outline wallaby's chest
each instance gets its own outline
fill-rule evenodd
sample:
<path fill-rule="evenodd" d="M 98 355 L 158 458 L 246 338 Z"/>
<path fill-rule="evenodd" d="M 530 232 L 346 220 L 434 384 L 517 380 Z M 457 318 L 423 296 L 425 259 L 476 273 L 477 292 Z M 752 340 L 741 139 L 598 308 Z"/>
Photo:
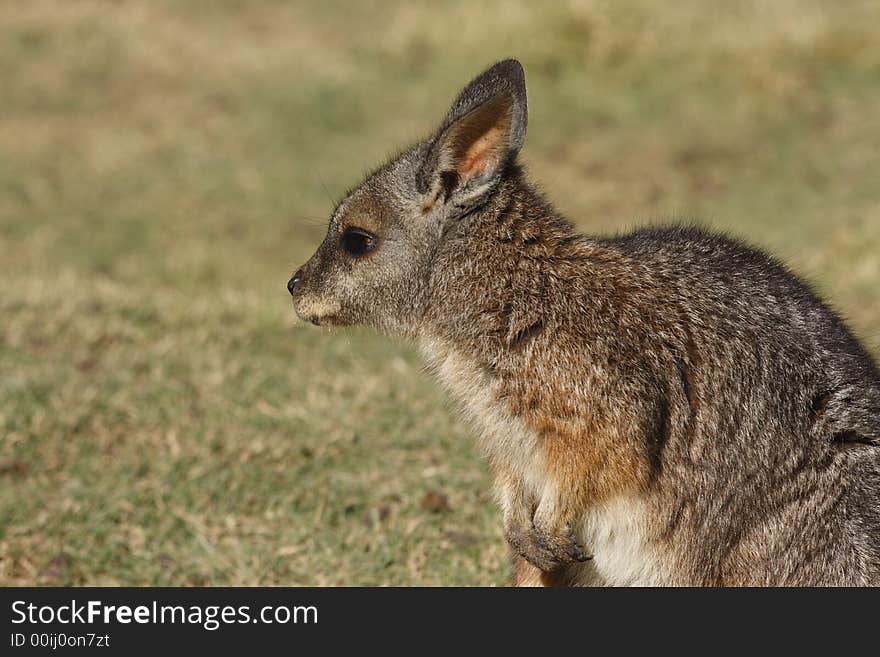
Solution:
<path fill-rule="evenodd" d="M 480 448 L 489 460 L 496 474 L 506 474 L 519 479 L 535 495 L 539 494 L 545 482 L 544 460 L 539 448 L 537 436 L 522 420 L 514 416 L 499 394 L 497 384 L 486 370 L 439 339 L 426 339 L 421 342 L 422 351 L 428 363 L 444 386 L 458 402 L 468 420 L 478 431 Z"/>

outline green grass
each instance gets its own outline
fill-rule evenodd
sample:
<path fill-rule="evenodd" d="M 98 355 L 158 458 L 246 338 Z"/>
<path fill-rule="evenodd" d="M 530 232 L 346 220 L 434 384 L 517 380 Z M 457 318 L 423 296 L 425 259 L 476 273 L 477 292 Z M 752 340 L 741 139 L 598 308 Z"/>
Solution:
<path fill-rule="evenodd" d="M 358 329 L 330 332 L 295 323 L 284 284 L 320 241 L 332 201 L 387 155 L 431 130 L 460 86 L 495 59 L 517 55 L 527 68 L 532 119 L 524 159 L 549 195 L 586 231 L 616 232 L 648 222 L 684 217 L 730 231 L 782 256 L 820 288 L 876 353 L 880 346 L 880 13 L 876 3 L 753 2 L 677 3 L 661 9 L 653 3 L 435 3 L 125 2 L 31 2 L 0 5 L 0 584 L 504 584 L 509 569 L 487 471 L 455 411 L 427 377 L 411 347 Z M 427 503 L 431 491 L 447 496 L 448 504 Z"/>

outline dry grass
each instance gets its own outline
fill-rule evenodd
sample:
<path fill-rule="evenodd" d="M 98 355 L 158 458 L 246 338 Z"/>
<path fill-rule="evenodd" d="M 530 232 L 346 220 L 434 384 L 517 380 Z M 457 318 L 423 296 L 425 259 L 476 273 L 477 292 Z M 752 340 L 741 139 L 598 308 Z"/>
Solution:
<path fill-rule="evenodd" d="M 875 350 L 880 346 L 880 16 L 876 3 L 762 2 L 707 3 L 575 2 L 539 7 L 533 3 L 433 3 L 121 2 L 32 0 L 0 3 L 0 254 L 0 584 L 501 584 L 507 577 L 506 555 L 485 469 L 455 414 L 424 374 L 411 348 L 362 331 L 324 332 L 294 324 L 283 283 L 319 241 L 333 199 L 394 149 L 430 130 L 457 88 L 488 62 L 514 54 L 527 65 L 532 115 L 525 159 L 552 198 L 586 230 L 617 231 L 651 220 L 696 218 L 778 252 L 820 287 Z"/>

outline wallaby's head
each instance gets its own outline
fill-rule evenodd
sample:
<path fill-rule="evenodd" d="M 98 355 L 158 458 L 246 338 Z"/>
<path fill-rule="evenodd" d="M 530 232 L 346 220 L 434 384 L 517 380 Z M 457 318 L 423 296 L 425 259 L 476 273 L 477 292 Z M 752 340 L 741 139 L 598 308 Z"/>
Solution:
<path fill-rule="evenodd" d="M 465 87 L 432 137 L 412 147 L 371 174 L 338 204 L 330 220 L 327 236 L 309 261 L 287 283 L 297 315 L 315 324 L 370 325 L 390 333 L 409 333 L 422 312 L 431 274 L 432 258 L 450 225 L 484 204 L 512 165 L 524 141 L 528 121 L 524 71 L 517 60 L 506 60 L 492 66 Z"/>

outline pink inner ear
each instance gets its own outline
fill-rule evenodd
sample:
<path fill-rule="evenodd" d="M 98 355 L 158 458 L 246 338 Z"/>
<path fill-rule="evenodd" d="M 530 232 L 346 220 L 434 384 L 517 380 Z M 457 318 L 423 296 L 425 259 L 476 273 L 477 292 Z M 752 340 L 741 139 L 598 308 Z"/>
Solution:
<path fill-rule="evenodd" d="M 503 144 L 505 136 L 505 130 L 498 126 L 493 126 L 469 146 L 462 155 L 458 169 L 460 175 L 467 177 L 473 177 L 481 174 L 491 167 L 498 164 L 499 158 L 503 151 Z"/>
<path fill-rule="evenodd" d="M 482 175 L 500 164 L 506 152 L 509 133 L 512 124 L 511 107 L 503 98 L 486 104 L 461 120 L 455 131 L 453 138 L 454 150 L 453 156 L 456 170 L 462 178 L 467 179 Z"/>

